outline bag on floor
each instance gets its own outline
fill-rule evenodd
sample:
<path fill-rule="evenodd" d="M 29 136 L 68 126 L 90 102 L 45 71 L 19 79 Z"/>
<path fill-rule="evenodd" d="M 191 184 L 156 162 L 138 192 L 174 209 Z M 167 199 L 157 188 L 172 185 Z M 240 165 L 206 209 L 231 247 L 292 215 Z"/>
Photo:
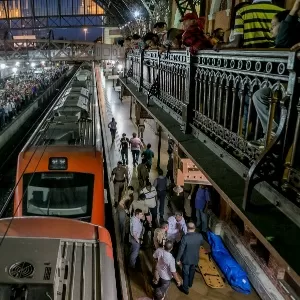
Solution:
<path fill-rule="evenodd" d="M 208 241 L 211 247 L 212 254 L 213 258 L 225 276 L 228 282 L 235 291 L 245 294 L 251 294 L 251 286 L 246 273 L 242 268 L 233 258 L 228 251 L 224 246 L 222 241 L 220 237 L 211 232 L 208 232 Z"/>

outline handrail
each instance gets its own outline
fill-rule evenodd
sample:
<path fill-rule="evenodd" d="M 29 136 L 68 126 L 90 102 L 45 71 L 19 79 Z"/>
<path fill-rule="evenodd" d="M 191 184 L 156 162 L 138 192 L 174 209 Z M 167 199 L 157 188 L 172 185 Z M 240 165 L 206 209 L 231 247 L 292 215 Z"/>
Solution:
<path fill-rule="evenodd" d="M 199 132 L 203 133 L 245 166 L 249 169 L 259 161 L 254 174 L 252 169 L 246 185 L 248 190 L 245 194 L 244 210 L 250 202 L 252 190 L 257 183 L 262 182 L 270 183 L 286 197 L 292 200 L 298 206 L 300 202 L 300 188 L 296 182 L 300 182 L 300 159 L 298 154 L 300 134 L 297 127 L 300 123 L 299 92 L 296 88 L 299 81 L 299 53 L 282 49 L 234 49 L 217 52 L 210 50 L 199 51 L 196 56 L 191 56 L 188 50 L 177 50 L 161 53 L 155 50 L 142 52 L 136 51 L 127 53 L 126 62 L 127 80 L 131 81 L 138 89 L 148 95 L 148 106 L 153 101 L 168 112 L 174 118 L 181 123 L 185 133 L 192 133 L 196 138 Z M 262 126 L 261 114 L 257 114 L 257 94 L 264 88 L 267 93 L 266 108 L 269 112 Z M 276 134 L 276 139 L 273 139 L 273 122 L 279 123 L 280 117 L 285 119 L 280 122 L 285 125 Z M 254 147 L 252 141 L 263 137 L 265 132 L 266 143 L 263 148 Z M 278 106 L 283 99 L 289 99 L 284 103 L 285 107 L 280 110 Z"/>

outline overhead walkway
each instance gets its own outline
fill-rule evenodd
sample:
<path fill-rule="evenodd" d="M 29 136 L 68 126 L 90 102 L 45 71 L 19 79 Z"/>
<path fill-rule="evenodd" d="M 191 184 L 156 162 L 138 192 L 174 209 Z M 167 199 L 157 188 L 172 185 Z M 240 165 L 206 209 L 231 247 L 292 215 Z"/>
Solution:
<path fill-rule="evenodd" d="M 23 62 L 60 61 L 76 62 L 108 60 L 123 60 L 125 56 L 123 48 L 116 45 L 97 43 L 62 40 L 35 39 L 37 40 L 0 40 L 0 64 L 9 64 L 19 62 Z"/>

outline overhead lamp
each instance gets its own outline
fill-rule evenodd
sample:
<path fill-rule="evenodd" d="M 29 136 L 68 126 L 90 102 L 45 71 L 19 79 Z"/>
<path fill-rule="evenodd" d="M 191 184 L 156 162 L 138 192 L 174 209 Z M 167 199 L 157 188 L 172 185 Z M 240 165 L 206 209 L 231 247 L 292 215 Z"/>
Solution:
<path fill-rule="evenodd" d="M 41 64 L 44 65 L 45 63 L 45 61 L 41 61 Z"/>
<path fill-rule="evenodd" d="M 5 69 L 6 67 L 6 65 L 5 64 L 1 64 L 0 67 L 1 69 Z"/>
<path fill-rule="evenodd" d="M 177 185 L 177 186 L 173 188 L 173 190 L 177 195 L 178 197 L 179 195 L 179 194 L 183 192 L 183 188 L 179 185 Z"/>
<path fill-rule="evenodd" d="M 17 72 L 17 68 L 15 67 L 13 68 L 12 69 L 13 73 L 16 73 Z"/>
<path fill-rule="evenodd" d="M 118 68 L 120 72 L 123 68 L 123 65 L 119 64 L 121 65 L 118 65 Z"/>
<path fill-rule="evenodd" d="M 20 64 L 20 62 L 16 62 L 16 66 L 19 66 Z"/>
<path fill-rule="evenodd" d="M 32 69 L 33 68 L 34 68 L 36 64 L 33 62 L 31 64 Z"/>
<path fill-rule="evenodd" d="M 139 11 L 136 11 L 135 10 L 134 15 L 136 18 L 140 15 Z"/>

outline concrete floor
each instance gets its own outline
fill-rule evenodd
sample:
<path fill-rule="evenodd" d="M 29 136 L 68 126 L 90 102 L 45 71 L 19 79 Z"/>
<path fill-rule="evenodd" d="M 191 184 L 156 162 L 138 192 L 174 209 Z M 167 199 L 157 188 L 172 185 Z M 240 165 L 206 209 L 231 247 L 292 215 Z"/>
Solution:
<path fill-rule="evenodd" d="M 137 132 L 137 128 L 135 124 L 135 119 L 130 120 L 130 99 L 125 99 L 121 102 L 118 95 L 114 90 L 112 86 L 112 81 L 105 81 L 105 85 L 107 113 L 108 120 L 114 117 L 117 123 L 117 130 L 116 141 L 111 145 L 110 154 L 112 165 L 116 165 L 121 158 L 119 150 L 120 144 L 120 138 L 124 131 L 129 138 L 133 132 Z M 188 296 L 180 292 L 173 282 L 170 288 L 166 299 L 171 300 L 183 299 L 190 300 L 196 300 L 233 299 L 241 300 L 246 299 L 260 299 L 254 290 L 250 295 L 245 295 L 235 292 L 227 283 L 225 288 L 219 289 L 212 289 L 206 285 L 200 273 L 196 273 L 194 283 Z M 151 254 L 144 251 L 141 254 L 141 262 L 144 266 L 143 271 L 129 272 L 130 284 L 132 296 L 134 300 L 145 297 L 150 296 L 149 290 L 151 290 L 150 285 L 144 283 L 151 282 Z M 155 169 L 157 162 L 157 151 L 158 137 L 155 133 L 155 122 L 152 120 L 147 120 L 144 136 L 144 143 L 152 143 L 152 148 L 155 154 L 153 162 L 153 167 L 150 174 L 150 180 L 152 181 L 157 177 L 157 173 Z M 163 133 L 163 137 L 161 149 L 161 167 L 166 173 L 166 166 L 168 157 L 167 152 L 167 134 Z M 132 166 L 132 159 L 129 154 L 129 172 L 132 186 L 137 187 L 136 170 Z M 170 213 L 166 210 L 166 219 Z M 131 114 L 134 116 L 134 106 Z M 146 291 L 148 289 L 148 296 Z"/>

